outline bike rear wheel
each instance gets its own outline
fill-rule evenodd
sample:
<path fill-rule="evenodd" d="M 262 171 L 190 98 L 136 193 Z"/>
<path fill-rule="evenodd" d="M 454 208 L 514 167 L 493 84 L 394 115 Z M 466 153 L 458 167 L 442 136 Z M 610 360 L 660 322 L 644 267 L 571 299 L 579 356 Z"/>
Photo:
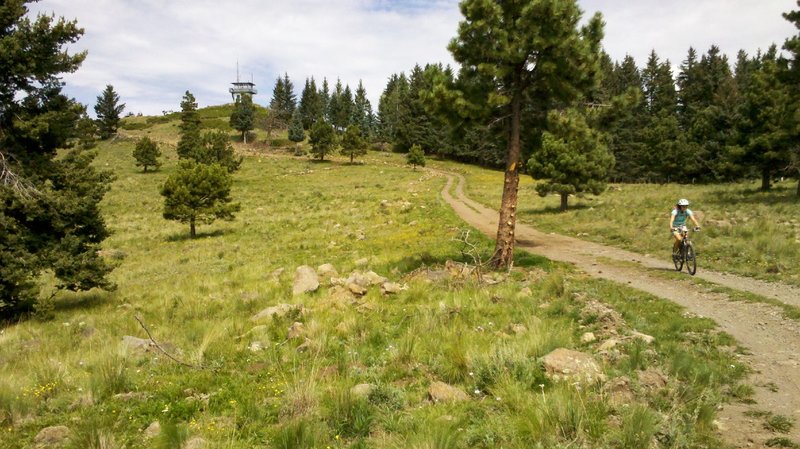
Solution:
<path fill-rule="evenodd" d="M 692 243 L 687 243 L 685 255 L 687 271 L 692 275 L 695 275 L 696 271 L 696 257 L 694 249 Z"/>

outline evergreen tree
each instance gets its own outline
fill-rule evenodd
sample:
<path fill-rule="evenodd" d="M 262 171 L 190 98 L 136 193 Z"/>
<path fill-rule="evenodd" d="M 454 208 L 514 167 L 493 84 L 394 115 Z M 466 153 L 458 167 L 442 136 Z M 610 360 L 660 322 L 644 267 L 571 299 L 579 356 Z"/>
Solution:
<path fill-rule="evenodd" d="M 798 9 L 783 14 L 783 17 L 794 25 L 799 32 L 785 41 L 783 47 L 788 53 L 788 58 L 782 62 L 782 75 L 784 84 L 787 88 L 790 103 L 788 126 L 789 138 L 795 142 L 800 141 L 800 0 L 797 3 Z M 800 199 L 800 145 L 795 144 L 789 148 L 789 163 L 785 170 L 795 175 L 798 182 L 796 196 Z"/>
<path fill-rule="evenodd" d="M 355 156 L 362 156 L 367 154 L 367 142 L 363 137 L 359 126 L 354 124 L 348 127 L 342 137 L 341 147 L 341 154 L 350 157 L 350 163 L 353 164 Z"/>
<path fill-rule="evenodd" d="M 562 113 L 554 111 L 549 114 L 548 121 L 549 130 L 544 132 L 541 149 L 527 162 L 531 175 L 536 179 L 544 179 L 536 187 L 537 193 L 542 196 L 557 192 L 561 198 L 561 211 L 567 210 L 569 194 L 588 192 L 598 195 L 605 190 L 608 172 L 614 162 L 613 156 L 608 150 L 601 134 L 591 128 L 581 113 L 573 108 Z"/>
<path fill-rule="evenodd" d="M 165 219 L 188 223 L 190 227 L 190 238 L 196 238 L 196 222 L 209 224 L 217 219 L 232 220 L 235 212 L 240 211 L 240 205 L 232 202 L 230 195 L 232 178 L 227 169 L 217 164 L 202 164 L 191 161 L 181 161 L 178 170 L 167 179 L 161 190 L 161 194 L 165 199 L 163 214 Z"/>
<path fill-rule="evenodd" d="M 236 97 L 233 110 L 230 117 L 230 126 L 240 132 L 241 132 L 243 143 L 247 144 L 247 133 L 254 129 L 255 110 L 253 105 L 252 96 L 248 94 L 244 94 Z"/>
<path fill-rule="evenodd" d="M 367 97 L 367 93 L 361 80 L 359 80 L 359 84 L 354 99 L 353 117 L 350 121 L 358 126 L 363 137 L 370 139 L 373 134 L 374 119 L 371 104 Z"/>
<path fill-rule="evenodd" d="M 417 166 L 425 167 L 426 163 L 425 155 L 423 149 L 419 145 L 413 144 L 410 149 L 406 156 L 407 163 L 413 167 L 415 170 Z"/>
<path fill-rule="evenodd" d="M 652 50 L 646 66 L 642 71 L 642 77 L 645 106 L 647 117 L 641 137 L 647 151 L 643 154 L 645 170 L 642 174 L 648 181 L 652 180 L 673 181 L 681 178 L 685 173 L 685 166 L 690 160 L 680 144 L 681 132 L 677 115 L 677 98 L 669 60 L 661 63 L 656 53 Z"/>
<path fill-rule="evenodd" d="M 398 74 L 392 74 L 383 93 L 380 99 L 378 110 L 378 137 L 387 142 L 391 142 L 402 150 L 402 143 L 398 144 L 398 142 L 407 142 L 408 140 L 404 133 L 406 129 L 402 124 L 407 122 L 410 114 L 407 101 L 409 97 L 409 86 L 408 81 L 404 73 Z"/>
<path fill-rule="evenodd" d="M 785 85 L 780 81 L 776 47 L 774 45 L 760 58 L 759 68 L 752 76 L 748 87 L 743 94 L 741 109 L 742 120 L 741 127 L 745 138 L 743 162 L 754 167 L 760 172 L 762 180 L 762 192 L 771 189 L 771 180 L 777 169 L 785 167 L 790 161 L 790 149 L 794 143 L 791 138 L 791 126 L 792 122 L 789 93 Z"/>
<path fill-rule="evenodd" d="M 120 98 L 111 85 L 107 85 L 104 91 L 97 98 L 97 102 L 94 108 L 97 118 L 97 125 L 100 138 L 104 140 L 109 138 L 116 134 L 119 125 L 121 114 L 125 107 L 125 103 L 119 104 Z"/>
<path fill-rule="evenodd" d="M 323 77 L 323 82 L 322 87 L 319 92 L 321 115 L 319 118 L 326 121 L 330 122 L 330 117 L 328 113 L 329 109 L 330 99 L 331 98 L 329 86 L 327 79 Z"/>
<path fill-rule="evenodd" d="M 337 143 L 336 134 L 332 125 L 324 121 L 318 121 L 311 130 L 309 138 L 309 142 L 312 147 L 311 153 L 320 159 L 320 161 L 323 161 L 326 154 L 333 152 Z"/>
<path fill-rule="evenodd" d="M 278 126 L 283 127 L 288 126 L 289 122 L 296 107 L 296 97 L 293 91 L 294 87 L 287 74 L 282 77 L 278 77 L 273 91 L 273 95 L 270 104 L 270 109 Z"/>
<path fill-rule="evenodd" d="M 465 19 L 460 23 L 457 37 L 452 40 L 449 48 L 456 60 L 484 85 L 492 85 L 491 91 L 483 91 L 480 98 L 467 98 L 464 90 L 451 92 L 452 101 L 464 107 L 464 113 L 469 114 L 473 109 L 486 114 L 487 108 L 508 117 L 508 146 L 503 194 L 493 264 L 497 267 L 509 267 L 513 258 L 517 198 L 522 155 L 521 146 L 523 106 L 527 103 L 540 110 L 530 116 L 535 119 L 547 117 L 544 112 L 558 103 L 569 103 L 594 86 L 599 70 L 600 43 L 603 33 L 601 16 L 597 13 L 582 29 L 578 29 L 581 13 L 575 0 L 534 0 L 527 2 L 495 2 L 488 0 L 463 0 L 459 6 Z M 540 134 L 533 129 L 525 134 Z"/>
<path fill-rule="evenodd" d="M 231 173 L 238 171 L 243 159 L 241 156 L 237 157 L 226 132 L 219 130 L 215 130 L 204 133 L 201 139 L 200 146 L 196 149 L 191 158 L 197 163 L 209 165 L 216 164 L 221 166 Z"/>
<path fill-rule="evenodd" d="M 194 157 L 195 153 L 202 144 L 201 131 L 201 122 L 197 112 L 198 106 L 194 97 L 187 89 L 181 102 L 180 124 L 178 125 L 180 138 L 178 142 L 176 151 L 179 158 L 184 159 Z"/>
<path fill-rule="evenodd" d="M 86 108 L 61 93 L 63 74 L 76 71 L 87 53 L 70 54 L 66 47 L 78 40 L 83 33 L 76 23 L 49 15 L 30 16 L 24 0 L 10 0 L 0 3 L 0 52 L 3 62 L 0 67 L 0 230 L 0 318 L 8 319 L 35 305 L 39 294 L 39 280 L 41 273 L 50 272 L 56 277 L 58 289 L 75 291 L 113 287 L 106 277 L 111 270 L 98 254 L 101 242 L 109 235 L 98 206 L 111 180 L 110 174 L 97 171 L 92 164 L 94 153 L 78 145 L 65 152 L 70 142 L 85 131 L 76 127 L 86 116 Z"/>
<path fill-rule="evenodd" d="M 300 112 L 303 129 L 310 130 L 314 123 L 318 120 L 322 119 L 324 115 L 323 104 L 323 100 L 320 93 L 317 89 L 315 79 L 312 77 L 309 82 L 308 78 L 303 90 L 298 108 Z"/>
<path fill-rule="evenodd" d="M 608 90 L 610 96 L 609 105 L 601 115 L 601 120 L 600 128 L 608 134 L 609 139 L 608 146 L 614 156 L 616 163 L 609 173 L 610 178 L 623 182 L 642 181 L 646 179 L 649 171 L 647 158 L 648 150 L 642 134 L 648 121 L 642 77 L 634 59 L 627 54 L 621 63 L 615 63 L 610 78 L 607 82 Z"/>
<path fill-rule="evenodd" d="M 300 108 L 297 108 L 294 113 L 291 120 L 288 131 L 288 139 L 292 141 L 297 143 L 301 142 L 305 139 L 305 135 L 303 127 L 303 120 L 301 115 Z"/>
<path fill-rule="evenodd" d="M 146 174 L 148 167 L 154 167 L 155 169 L 159 168 L 161 165 L 157 158 L 161 156 L 161 152 L 158 147 L 157 143 L 148 137 L 142 137 L 137 143 L 133 152 L 133 156 L 136 161 L 136 166 L 141 166 Z"/>

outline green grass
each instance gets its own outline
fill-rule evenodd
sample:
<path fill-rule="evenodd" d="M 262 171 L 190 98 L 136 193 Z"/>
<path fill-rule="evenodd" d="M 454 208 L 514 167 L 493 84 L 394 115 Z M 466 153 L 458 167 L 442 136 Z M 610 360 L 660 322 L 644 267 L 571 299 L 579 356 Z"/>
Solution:
<path fill-rule="evenodd" d="M 188 239 L 188 225 L 163 220 L 159 187 L 175 168 L 174 148 L 165 148 L 165 164 L 159 171 L 145 174 L 133 166 L 132 139 L 101 143 L 97 166 L 113 171 L 117 177 L 101 208 L 113 234 L 105 243 L 117 291 L 57 295 L 48 319 L 28 320 L 3 328 L 0 334 L 0 446 L 11 449 L 29 447 L 41 427 L 66 424 L 74 433 L 68 447 L 177 447 L 192 437 L 203 437 L 210 447 L 454 448 L 605 447 L 651 447 L 656 436 L 665 448 L 718 447 L 711 423 L 716 409 L 748 370 L 719 347 L 733 342 L 707 319 L 682 317 L 680 307 L 625 287 L 585 277 L 540 257 L 520 254 L 506 282 L 488 286 L 465 278 L 426 282 L 424 268 L 441 269 L 447 260 L 465 260 L 455 240 L 464 226 L 438 195 L 446 179 L 404 167 L 400 155 L 372 152 L 361 164 L 349 165 L 341 157 L 325 164 L 253 150 L 235 177 L 232 197 L 243 205 L 235 220 L 198 227 L 198 239 Z M 601 364 L 607 376 L 632 378 L 632 404 L 612 405 L 600 384 L 577 389 L 571 383 L 550 381 L 537 359 L 559 346 L 594 353 L 594 346 L 580 343 L 582 332 L 601 332 L 600 322 L 581 313 L 587 298 L 608 304 L 624 316 L 623 334 L 632 328 L 657 337 L 653 346 L 624 341 L 618 348 L 618 356 Z M 331 262 L 344 277 L 355 269 L 372 270 L 409 287 L 397 295 L 383 297 L 376 287 L 360 298 L 338 298 L 326 284 L 315 293 L 294 297 L 291 292 L 294 269 L 300 265 L 316 266 Z M 139 315 L 155 338 L 175 357 L 206 369 L 182 367 L 156 351 L 144 354 L 122 347 L 122 336 L 147 337 L 135 317 Z M 438 379 L 466 391 L 468 401 L 433 405 L 427 398 L 428 385 Z M 641 369 L 657 369 L 670 379 L 665 389 L 653 392 L 637 386 Z M 261 309 L 282 303 L 304 306 L 285 316 L 256 323 L 249 319 Z M 149 130 L 175 140 L 173 122 L 156 123 Z M 304 337 L 288 340 L 287 331 L 296 321 L 304 324 Z M 489 256 L 493 244 L 472 231 L 479 250 Z M 352 394 L 351 387 L 365 383 L 373 386 L 366 398 Z M 151 440 L 142 432 L 157 420 L 163 431 Z M 356 260 L 367 258 L 366 267 L 356 267 Z"/>
<path fill-rule="evenodd" d="M 670 245 L 668 229 L 669 213 L 678 198 L 686 197 L 692 202 L 691 209 L 700 214 L 703 231 L 693 235 L 702 268 L 772 280 L 778 280 L 800 286 L 800 201 L 795 197 L 796 181 L 776 182 L 770 192 L 759 192 L 760 181 L 718 185 L 648 184 L 614 184 L 601 196 L 587 195 L 570 198 L 569 210 L 563 213 L 559 211 L 560 200 L 558 196 L 539 197 L 534 190 L 535 184 L 531 177 L 522 175 L 519 194 L 518 220 L 546 232 L 556 232 L 627 249 L 643 254 L 663 255 L 666 261 Z M 503 173 L 450 162 L 434 161 L 431 165 L 461 173 L 467 178 L 467 195 L 489 207 L 498 207 L 502 195 Z"/>

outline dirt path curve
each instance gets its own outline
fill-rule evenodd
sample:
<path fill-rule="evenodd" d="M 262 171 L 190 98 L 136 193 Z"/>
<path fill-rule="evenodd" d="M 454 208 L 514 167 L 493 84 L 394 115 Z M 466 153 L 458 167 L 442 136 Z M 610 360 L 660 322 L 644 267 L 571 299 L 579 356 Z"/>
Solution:
<path fill-rule="evenodd" d="M 677 282 L 658 275 L 658 271 L 670 271 L 675 270 L 668 262 L 627 251 L 577 239 L 538 231 L 529 226 L 517 224 L 517 247 L 556 261 L 569 262 L 590 275 L 618 282 L 679 304 L 694 314 L 710 318 L 751 352 L 741 359 L 755 370 L 749 379 L 756 391 L 754 405 L 729 404 L 721 411 L 718 421 L 723 438 L 734 447 L 765 447 L 763 443 L 774 436 L 784 436 L 800 442 L 800 323 L 783 317 L 781 310 L 769 305 L 742 301 L 731 301 L 727 296 L 687 282 Z M 468 198 L 464 192 L 465 179 L 461 175 L 439 172 L 449 179 L 441 195 L 462 219 L 491 238 L 496 236 L 498 212 Z M 701 264 L 697 276 L 720 285 L 778 299 L 789 304 L 800 305 L 800 289 L 782 284 L 774 284 L 737 276 L 703 271 Z M 792 418 L 796 424 L 785 436 L 766 431 L 763 417 L 748 417 L 743 413 L 748 410 L 761 410 Z"/>

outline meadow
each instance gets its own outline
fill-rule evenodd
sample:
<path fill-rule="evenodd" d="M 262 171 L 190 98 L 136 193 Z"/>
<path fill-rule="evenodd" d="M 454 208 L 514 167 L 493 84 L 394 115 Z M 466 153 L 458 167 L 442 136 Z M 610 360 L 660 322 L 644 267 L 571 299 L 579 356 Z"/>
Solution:
<path fill-rule="evenodd" d="M 699 268 L 800 285 L 800 200 L 796 196 L 796 180 L 776 182 L 770 192 L 760 192 L 760 181 L 710 185 L 688 184 L 613 184 L 601 195 L 579 195 L 570 197 L 568 211 L 559 211 L 560 199 L 556 194 L 542 198 L 536 193 L 534 179 L 523 174 L 521 181 L 518 220 L 545 232 L 554 232 L 619 247 L 642 254 L 661 256 L 668 262 L 671 249 L 668 215 L 679 197 L 691 200 L 690 209 L 698 213 L 702 227 L 701 232 L 692 234 L 697 250 Z M 492 207 L 499 207 L 503 177 L 502 172 L 446 162 L 436 162 L 438 167 L 463 174 L 467 180 L 467 194 L 475 200 Z"/>
<path fill-rule="evenodd" d="M 485 277 L 461 275 L 452 261 L 472 266 L 476 259 L 464 251 L 463 224 L 439 197 L 445 178 L 403 166 L 400 155 L 372 152 L 358 164 L 348 165 L 342 157 L 324 163 L 254 146 L 235 176 L 232 197 L 243 206 L 233 221 L 199 226 L 197 239 L 188 239 L 188 225 L 163 220 L 159 187 L 175 168 L 174 147 L 163 144 L 164 167 L 146 175 L 134 166 L 132 138 L 100 143 L 97 164 L 117 176 L 103 203 L 103 213 L 113 234 L 104 244 L 104 255 L 117 267 L 112 275 L 116 291 L 57 295 L 35 315 L 0 329 L 0 447 L 31 448 L 43 427 L 63 425 L 71 431 L 64 448 L 196 448 L 199 440 L 213 448 L 601 448 L 689 448 L 721 446 L 713 423 L 717 409 L 724 401 L 747 401 L 752 388 L 741 382 L 749 369 L 738 362 L 736 343 L 709 320 L 685 315 L 678 306 L 625 287 L 588 277 L 539 257 L 518 253 L 513 271 Z M 331 263 L 342 277 L 368 269 L 407 288 L 389 296 L 374 287 L 356 296 L 323 280 L 317 292 L 292 295 L 294 272 L 299 265 L 315 267 Z M 579 384 L 549 378 L 539 359 L 559 347 L 593 354 L 607 381 Z M 555 230 L 571 228 L 571 218 L 589 213 L 588 202 L 611 201 L 613 193 L 598 200 L 580 200 L 568 216 L 525 208 L 524 219 Z M 492 204 L 495 173 L 462 167 L 470 176 L 470 195 Z M 164 121 L 127 132 L 176 142 L 174 121 Z M 429 388 L 439 381 L 461 390 L 461 401 L 432 400 Z M 181 365 L 150 346 L 145 352 L 124 343 L 125 336 L 148 340 L 147 332 Z M 494 245 L 473 231 L 469 241 L 486 257 Z M 254 320 L 259 310 L 288 303 L 286 314 Z M 651 344 L 630 336 L 634 330 L 655 337 Z M 598 349 L 611 338 L 619 340 L 612 348 Z M 590 331 L 597 340 L 583 338 Z"/>

